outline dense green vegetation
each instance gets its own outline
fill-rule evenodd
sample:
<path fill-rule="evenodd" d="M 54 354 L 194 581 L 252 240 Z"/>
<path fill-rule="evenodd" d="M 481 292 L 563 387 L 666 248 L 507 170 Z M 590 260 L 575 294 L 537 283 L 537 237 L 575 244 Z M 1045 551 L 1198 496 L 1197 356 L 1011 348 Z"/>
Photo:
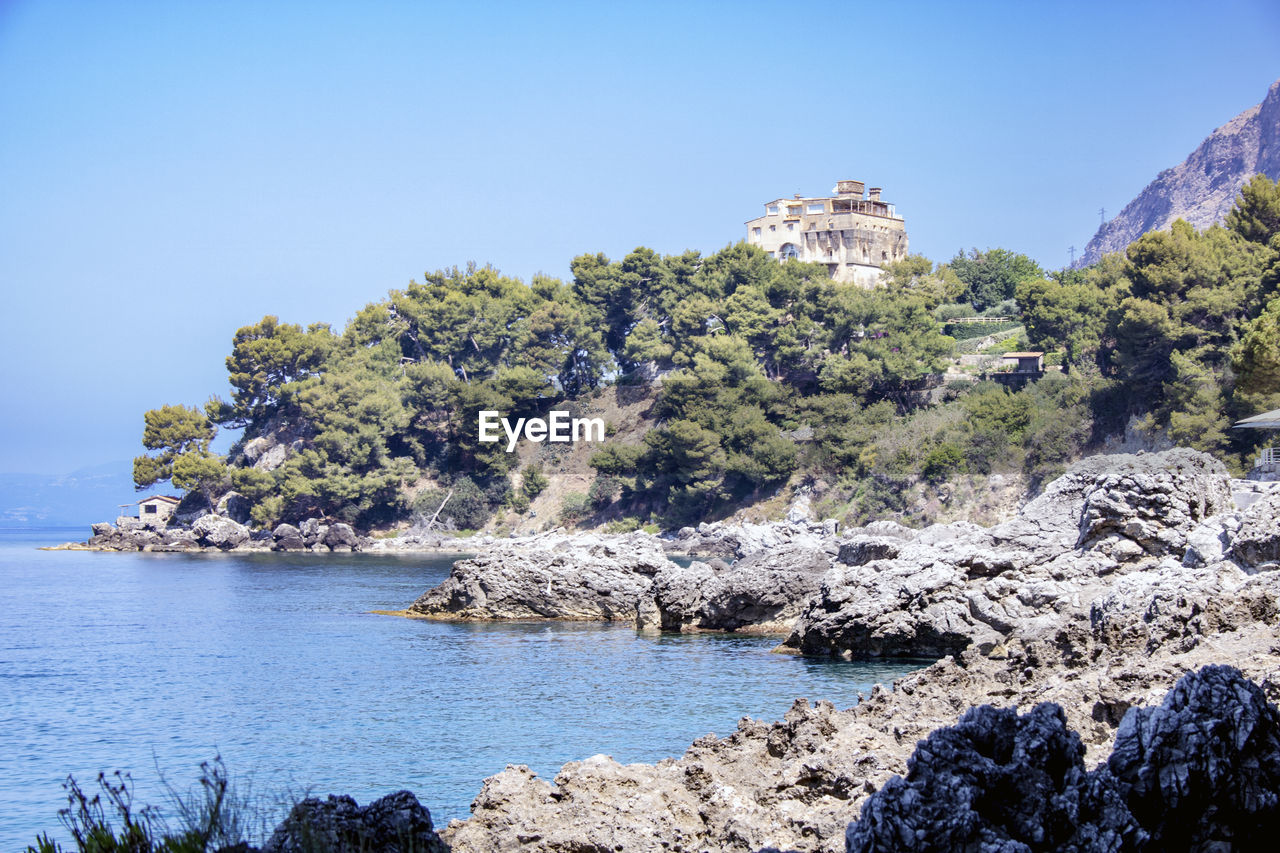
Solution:
<path fill-rule="evenodd" d="M 960 253 L 943 266 L 916 255 L 888 269 L 883 288 L 868 290 L 830 280 L 824 266 L 774 260 L 741 243 L 706 257 L 694 251 L 665 257 L 640 247 L 618 262 L 596 253 L 573 258 L 571 282 L 539 276 L 527 285 L 485 266 L 436 272 L 362 309 L 340 334 L 321 324 L 303 328 L 271 317 L 237 331 L 227 363 L 231 394 L 198 410 L 174 405 L 150 412 L 134 477 L 140 487 L 168 478 L 199 499 L 233 488 L 253 502 L 253 518 L 262 525 L 322 515 L 369 527 L 436 510 L 444 499 L 461 527 L 479 527 L 501 505 L 523 513 L 548 482 L 542 469 L 515 470 L 519 456 L 478 440 L 477 412 L 490 408 L 514 419 L 581 405 L 606 383 L 649 387 L 653 426 L 640 443 L 610 442 L 591 459 L 598 476 L 588 492 L 564 499 L 564 519 L 658 519 L 669 526 L 699 519 L 798 479 L 828 486 L 828 508 L 853 518 L 906 512 L 909 487 L 999 471 L 1020 472 L 1033 487 L 1096 441 L 1128 426 L 1218 454 L 1238 469 L 1258 438 L 1228 430 L 1231 420 L 1280 405 L 1280 212 L 1280 189 L 1261 175 L 1246 187 L 1226 226 L 1199 232 L 1180 222 L 1087 269 L 1045 273 L 1031 259 L 1004 249 Z M 989 353 L 1031 347 L 1047 350 L 1064 369 L 1029 384 L 941 380 L 958 347 L 944 329 Z M 283 463 L 271 471 L 250 467 L 259 437 L 293 447 Z M 246 430 L 227 460 L 208 452 L 215 425 Z M 1013 318 L 987 326 L 952 322 L 976 316 Z"/>

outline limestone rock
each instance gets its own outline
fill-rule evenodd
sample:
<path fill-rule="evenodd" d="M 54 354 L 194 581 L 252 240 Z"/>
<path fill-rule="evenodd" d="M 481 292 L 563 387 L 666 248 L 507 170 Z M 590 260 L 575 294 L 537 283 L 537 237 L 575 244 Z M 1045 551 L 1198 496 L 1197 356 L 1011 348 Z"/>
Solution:
<path fill-rule="evenodd" d="M 661 617 L 661 628 L 668 630 L 749 630 L 761 633 L 784 633 L 790 630 L 806 603 L 818 590 L 822 577 L 831 564 L 825 551 L 797 546 L 789 546 L 749 557 L 729 566 L 718 560 L 707 563 L 694 562 L 688 569 L 673 564 L 654 577 L 652 594 Z"/>
<path fill-rule="evenodd" d="M 1220 558 L 1207 543 L 1214 528 L 1203 529 L 1212 516 L 1225 535 L 1234 505 L 1226 472 L 1219 462 L 1195 451 L 1176 449 L 1157 454 L 1100 456 L 1079 461 L 1009 521 L 988 529 L 965 523 L 934 526 L 918 532 L 885 530 L 880 536 L 859 531 L 841 540 L 837 564 L 801 613 L 785 646 L 806 653 L 860 657 L 893 656 L 939 656 L 956 653 L 972 644 L 987 652 L 999 649 L 1010 634 L 1060 622 L 1068 615 L 1086 617 L 1094 599 L 1112 589 L 1108 575 L 1162 567 L 1165 589 L 1178 591 L 1187 550 L 1197 546 L 1212 558 Z M 1203 582 L 1220 593 L 1243 582 L 1241 574 L 1228 567 L 1210 572 Z M 1153 590 L 1143 586 L 1142 608 L 1149 604 Z M 1205 561 L 1198 550 L 1190 562 Z M 1161 554 L 1173 564 L 1156 563 Z"/>
<path fill-rule="evenodd" d="M 323 544 L 323 540 L 328 528 L 325 524 L 318 519 L 314 518 L 310 518 L 303 521 L 299 526 L 299 532 L 305 543 L 309 548 L 318 544 Z"/>
<path fill-rule="evenodd" d="M 308 547 L 299 529 L 292 524 L 282 523 L 276 527 L 272 533 L 273 539 L 273 550 L 280 551 L 301 551 Z"/>
<path fill-rule="evenodd" d="M 434 830 L 430 814 L 410 791 L 400 791 L 381 798 L 362 808 L 349 796 L 329 796 L 327 800 L 308 798 L 294 806 L 287 818 L 277 827 L 263 848 L 263 853 L 308 853 L 319 850 L 349 853 L 360 851 L 379 851 L 383 853 L 446 853 L 446 848 Z"/>
<path fill-rule="evenodd" d="M 249 530 L 242 525 L 230 519 L 213 514 L 198 518 L 191 528 L 193 534 L 200 544 L 225 550 L 229 550 L 248 541 L 250 537 Z"/>
<path fill-rule="evenodd" d="M 1077 546 L 1087 548 L 1106 542 L 1114 548 L 1114 539 L 1118 536 L 1139 546 L 1138 554 L 1162 555 L 1176 552 L 1180 557 L 1185 550 L 1188 531 L 1209 517 L 1234 508 L 1228 473 L 1220 462 L 1204 454 L 1180 448 L 1161 453 L 1128 457 L 1095 480 L 1086 495 Z M 1133 555 L 1134 549 L 1125 549 L 1126 556 Z"/>
<path fill-rule="evenodd" d="M 559 537 L 533 541 L 507 540 L 495 542 L 477 557 L 455 563 L 448 578 L 408 607 L 411 614 L 458 619 L 555 619 L 585 621 L 638 621 L 644 600 L 648 600 L 653 577 L 670 564 L 655 539 L 644 534 L 622 536 Z"/>
<path fill-rule="evenodd" d="M 1183 218 L 1199 230 L 1221 222 L 1229 211 L 1241 186 L 1258 172 L 1280 180 L 1280 80 L 1271 86 L 1261 104 L 1251 107 L 1211 133 L 1181 164 L 1163 171 L 1113 219 L 1103 224 L 1087 245 L 1076 266 L 1081 267 L 1096 263 L 1104 253 L 1121 251 L 1147 231 L 1167 229 L 1175 219 Z"/>
<path fill-rule="evenodd" d="M 1255 569 L 1280 562 L 1280 489 L 1272 489 L 1269 493 L 1245 509 L 1241 515 L 1239 528 L 1232 540 L 1229 554 L 1243 565 Z"/>

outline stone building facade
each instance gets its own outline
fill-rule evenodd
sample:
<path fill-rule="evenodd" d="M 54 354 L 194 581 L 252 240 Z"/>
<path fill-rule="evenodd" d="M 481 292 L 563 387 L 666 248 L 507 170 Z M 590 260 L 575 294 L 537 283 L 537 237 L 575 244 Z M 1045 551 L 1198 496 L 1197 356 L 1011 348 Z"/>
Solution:
<path fill-rule="evenodd" d="M 881 276 L 883 266 L 907 258 L 908 240 L 904 222 L 892 205 L 880 200 L 881 188 L 874 187 L 867 191 L 862 181 L 841 180 L 830 197 L 801 197 L 774 200 L 765 205 L 765 215 L 746 222 L 748 243 L 759 246 L 776 258 L 826 264 L 833 279 L 873 287 Z"/>

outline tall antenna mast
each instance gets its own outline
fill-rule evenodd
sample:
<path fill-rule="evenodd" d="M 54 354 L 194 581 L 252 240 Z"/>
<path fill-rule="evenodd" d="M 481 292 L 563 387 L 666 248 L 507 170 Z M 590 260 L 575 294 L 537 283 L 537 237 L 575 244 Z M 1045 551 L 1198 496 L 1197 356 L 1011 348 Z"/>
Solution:
<path fill-rule="evenodd" d="M 1069 249 L 1070 266 L 1074 267 L 1076 248 L 1073 244 Z"/>

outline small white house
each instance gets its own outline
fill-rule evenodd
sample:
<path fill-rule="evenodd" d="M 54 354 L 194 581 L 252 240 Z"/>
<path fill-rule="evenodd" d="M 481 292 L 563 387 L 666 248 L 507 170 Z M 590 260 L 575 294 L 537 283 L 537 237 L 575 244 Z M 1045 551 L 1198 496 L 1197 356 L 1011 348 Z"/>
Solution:
<path fill-rule="evenodd" d="M 149 525 L 165 526 L 180 502 L 179 498 L 161 495 L 154 495 L 138 501 L 138 516 L 141 521 Z"/>

